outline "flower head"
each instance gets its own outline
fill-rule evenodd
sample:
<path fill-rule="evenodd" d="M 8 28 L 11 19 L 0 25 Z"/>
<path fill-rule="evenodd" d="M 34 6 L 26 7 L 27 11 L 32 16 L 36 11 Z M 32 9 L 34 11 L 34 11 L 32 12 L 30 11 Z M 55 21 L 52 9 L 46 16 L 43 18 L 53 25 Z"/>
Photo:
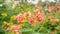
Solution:
<path fill-rule="evenodd" d="M 34 24 L 35 23 L 33 18 L 30 18 L 29 21 L 29 23 Z"/>
<path fill-rule="evenodd" d="M 24 20 L 24 17 L 20 16 L 18 16 L 17 20 L 19 24 L 22 20 Z"/>
<path fill-rule="evenodd" d="M 36 17 L 38 21 L 42 21 L 43 19 L 43 15 L 41 14 L 37 14 Z"/>
<path fill-rule="evenodd" d="M 18 25 L 13 24 L 15 25 L 12 25 L 10 29 L 14 31 L 19 31 L 20 27 L 21 29 L 22 27 Z"/>
<path fill-rule="evenodd" d="M 60 9 L 60 5 L 55 6 L 59 9 Z"/>
<path fill-rule="evenodd" d="M 29 13 L 24 13 L 24 16 L 27 17 L 29 16 Z"/>
<path fill-rule="evenodd" d="M 2 16 L 6 17 L 7 15 L 7 13 L 1 13 Z"/>

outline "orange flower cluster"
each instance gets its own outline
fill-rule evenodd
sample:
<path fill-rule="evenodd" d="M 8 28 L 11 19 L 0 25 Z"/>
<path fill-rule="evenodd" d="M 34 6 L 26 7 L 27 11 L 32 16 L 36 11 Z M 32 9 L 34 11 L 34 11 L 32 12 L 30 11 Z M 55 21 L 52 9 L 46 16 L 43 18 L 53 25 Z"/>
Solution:
<path fill-rule="evenodd" d="M 55 10 L 56 8 L 60 9 L 60 5 L 55 5 L 57 6 L 48 6 L 48 10 L 51 11 Z"/>
<path fill-rule="evenodd" d="M 11 30 L 16 32 L 20 32 L 18 31 L 23 27 L 20 25 L 13 24 L 12 26 L 12 23 L 9 27 L 3 26 L 1 27 L 4 28 L 6 30 Z"/>
<path fill-rule="evenodd" d="M 28 23 L 33 24 L 37 21 L 39 21 L 39 22 L 43 20 L 43 14 L 42 14 L 38 11 L 34 11 L 36 12 L 32 14 L 31 12 L 27 12 L 22 14 L 21 13 L 16 16 L 15 19 L 17 19 L 17 22 L 20 23 L 24 20 L 27 20 Z"/>

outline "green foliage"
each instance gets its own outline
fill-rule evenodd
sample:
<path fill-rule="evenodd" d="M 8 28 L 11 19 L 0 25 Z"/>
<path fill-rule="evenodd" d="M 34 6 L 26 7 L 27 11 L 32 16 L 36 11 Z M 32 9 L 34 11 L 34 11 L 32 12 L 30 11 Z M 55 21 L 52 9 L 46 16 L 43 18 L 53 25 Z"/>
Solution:
<path fill-rule="evenodd" d="M 51 12 L 52 12 L 47 14 L 47 15 L 44 15 L 45 16 L 44 19 L 46 19 L 41 22 L 41 23 L 39 23 L 39 27 L 35 25 L 28 24 L 27 22 L 24 22 L 20 24 L 24 24 L 24 26 L 22 27 L 22 29 L 20 30 L 22 32 L 22 34 L 50 34 L 52 31 L 57 31 L 55 32 L 56 34 L 60 34 L 60 9 L 57 9 Z M 36 8 L 34 8 L 34 5 L 30 5 L 26 3 L 21 3 L 17 5 L 15 8 L 12 8 L 12 6 L 8 6 L 5 4 L 5 0 L 0 0 L 0 4 L 2 4 L 4 6 L 0 7 L 0 34 L 11 34 L 12 31 L 11 30 L 5 30 L 2 27 L 5 24 L 3 23 L 5 21 L 11 23 L 11 24 L 19 24 L 17 23 L 17 20 L 14 21 L 14 19 L 10 17 L 18 14 L 21 13 L 23 10 L 25 12 L 31 11 L 33 13 L 32 11 Z M 44 10 L 45 4 L 44 3 L 40 3 L 41 6 L 43 7 L 42 10 Z M 59 21 L 58 22 L 54 21 L 55 19 L 59 19 Z M 52 5 L 55 5 L 55 3 L 50 3 L 52 7 Z M 49 16 L 54 16 L 54 18 L 49 18 Z M 54 20 L 53 20 L 54 22 L 50 22 L 51 19 L 54 19 Z M 48 22 L 45 21 L 45 20 L 48 20 Z M 9 27 L 7 25 L 4 26 Z M 3 13 L 3 15 L 2 14 Z M 12 5 L 12 4 L 11 5 Z"/>

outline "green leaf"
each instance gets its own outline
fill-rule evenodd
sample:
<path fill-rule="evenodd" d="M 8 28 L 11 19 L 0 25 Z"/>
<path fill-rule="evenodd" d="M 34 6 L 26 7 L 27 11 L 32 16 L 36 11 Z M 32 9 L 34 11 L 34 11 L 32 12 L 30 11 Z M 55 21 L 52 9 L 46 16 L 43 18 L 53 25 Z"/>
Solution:
<path fill-rule="evenodd" d="M 49 34 L 50 32 L 50 30 L 46 28 L 42 27 L 41 27 L 39 32 L 43 34 Z"/>
<path fill-rule="evenodd" d="M 24 32 L 29 32 L 33 30 L 28 28 L 27 28 L 23 28 L 19 31 Z"/>
<path fill-rule="evenodd" d="M 38 32 L 37 32 L 33 32 L 33 34 L 43 34 Z"/>

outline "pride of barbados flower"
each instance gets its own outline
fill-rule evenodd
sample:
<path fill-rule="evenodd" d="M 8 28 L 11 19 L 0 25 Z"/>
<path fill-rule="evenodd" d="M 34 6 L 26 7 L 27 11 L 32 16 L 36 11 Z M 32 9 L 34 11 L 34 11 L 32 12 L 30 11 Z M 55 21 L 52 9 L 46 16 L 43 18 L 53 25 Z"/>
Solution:
<path fill-rule="evenodd" d="M 11 30 L 18 31 L 19 31 L 20 27 L 21 28 L 23 27 L 16 25 L 12 25 L 11 28 Z"/>
<path fill-rule="evenodd" d="M 23 19 L 24 21 L 24 17 L 20 15 L 20 16 L 17 17 L 17 20 L 19 24 Z"/>
<path fill-rule="evenodd" d="M 22 14 L 18 14 L 18 15 L 14 17 L 14 21 L 15 20 L 17 19 L 18 23 L 19 23 L 24 20 L 24 16 L 23 18 Z"/>
<path fill-rule="evenodd" d="M 22 14 L 18 14 L 18 16 L 14 18 L 17 19 L 18 24 L 19 23 L 23 23 L 25 19 L 26 20 L 28 21 L 25 21 L 31 24 L 34 24 L 35 22 L 34 18 L 35 20 L 36 18 L 38 22 L 39 20 L 39 22 L 43 20 L 43 15 L 39 12 L 35 14 L 30 13 L 32 12 L 26 12 L 28 13 L 24 13 L 22 16 Z"/>
<path fill-rule="evenodd" d="M 38 21 L 42 21 L 43 19 L 43 15 L 39 13 L 39 14 L 36 15 L 36 17 Z"/>
<path fill-rule="evenodd" d="M 31 14 L 30 12 L 26 12 L 28 13 L 24 13 L 24 17 L 28 17 L 32 15 Z"/>
<path fill-rule="evenodd" d="M 34 24 L 35 23 L 33 18 L 29 18 L 29 22 L 30 24 Z"/>

